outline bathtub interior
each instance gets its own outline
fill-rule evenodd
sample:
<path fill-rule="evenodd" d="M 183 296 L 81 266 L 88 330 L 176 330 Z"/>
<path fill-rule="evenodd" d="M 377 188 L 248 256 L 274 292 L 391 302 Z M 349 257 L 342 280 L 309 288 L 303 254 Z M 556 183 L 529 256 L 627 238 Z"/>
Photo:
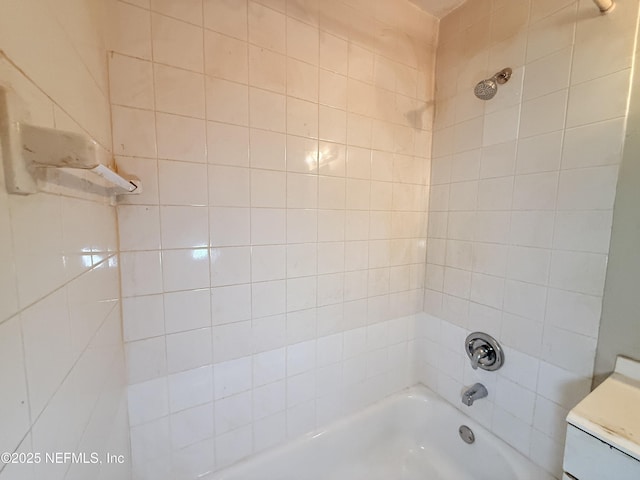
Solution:
<path fill-rule="evenodd" d="M 553 480 L 550 476 L 519 453 L 425 387 L 414 387 L 370 407 L 362 412 L 335 422 L 321 431 L 306 435 L 285 445 L 263 453 L 216 474 L 209 480 L 387 480 L 391 479 L 416 480 Z M 475 432 L 475 444 L 467 445 L 458 437 L 458 427 L 465 423 Z"/>

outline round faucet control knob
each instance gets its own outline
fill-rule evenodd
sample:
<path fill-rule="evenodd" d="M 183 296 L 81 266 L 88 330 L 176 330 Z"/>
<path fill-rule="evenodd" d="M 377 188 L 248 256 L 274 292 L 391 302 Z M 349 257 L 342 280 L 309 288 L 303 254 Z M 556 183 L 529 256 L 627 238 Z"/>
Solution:
<path fill-rule="evenodd" d="M 471 365 L 473 369 L 481 368 L 488 371 L 493 371 L 499 369 L 504 362 L 504 353 L 500 345 L 494 338 L 487 334 L 482 332 L 474 332 L 467 337 L 465 342 L 466 348 L 466 352 L 471 361 Z"/>

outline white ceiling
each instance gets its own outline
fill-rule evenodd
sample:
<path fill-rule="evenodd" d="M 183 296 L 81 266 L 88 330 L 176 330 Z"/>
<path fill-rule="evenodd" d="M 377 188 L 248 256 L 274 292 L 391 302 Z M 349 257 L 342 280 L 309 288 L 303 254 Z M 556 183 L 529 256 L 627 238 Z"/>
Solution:
<path fill-rule="evenodd" d="M 461 4 L 466 0 L 409 0 L 420 8 L 428 12 L 437 17 L 441 18 Z"/>

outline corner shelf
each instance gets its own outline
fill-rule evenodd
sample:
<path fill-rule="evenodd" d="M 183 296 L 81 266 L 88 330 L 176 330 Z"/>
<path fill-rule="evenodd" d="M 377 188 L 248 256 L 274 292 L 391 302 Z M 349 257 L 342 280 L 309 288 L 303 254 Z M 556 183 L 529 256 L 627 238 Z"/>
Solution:
<path fill-rule="evenodd" d="M 35 126 L 22 121 L 18 117 L 17 100 L 7 88 L 0 86 L 0 139 L 7 192 L 12 194 L 29 195 L 39 191 L 35 173 L 38 168 L 66 168 L 88 170 L 109 182 L 114 187 L 109 190 L 115 195 L 128 194 L 138 194 L 142 192 L 142 182 L 135 177 L 125 178 L 99 161 L 99 145 L 92 139 L 82 134 Z"/>

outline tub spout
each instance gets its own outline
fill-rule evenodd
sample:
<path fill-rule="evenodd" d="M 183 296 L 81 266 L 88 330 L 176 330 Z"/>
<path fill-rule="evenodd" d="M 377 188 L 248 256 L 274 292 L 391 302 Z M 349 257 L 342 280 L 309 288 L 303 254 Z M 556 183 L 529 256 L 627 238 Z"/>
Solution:
<path fill-rule="evenodd" d="M 481 383 L 477 383 L 472 386 L 468 388 L 463 392 L 462 397 L 462 401 L 465 405 L 469 406 L 473 405 L 474 401 L 488 396 L 488 392 L 486 388 Z"/>

